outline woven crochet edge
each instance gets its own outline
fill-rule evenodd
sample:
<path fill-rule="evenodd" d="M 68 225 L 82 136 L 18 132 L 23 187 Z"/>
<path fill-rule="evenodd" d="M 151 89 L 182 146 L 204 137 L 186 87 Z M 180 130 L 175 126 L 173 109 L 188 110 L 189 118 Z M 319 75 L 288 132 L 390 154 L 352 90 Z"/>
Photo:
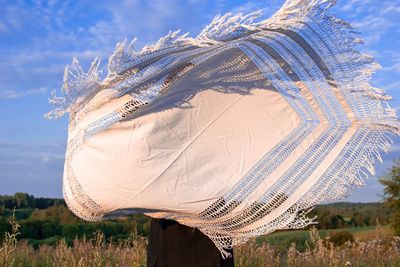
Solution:
<path fill-rule="evenodd" d="M 382 107 L 381 112 L 369 114 L 360 111 L 359 117 L 365 125 L 363 131 L 377 137 L 362 154 L 357 156 L 357 160 L 345 176 L 334 179 L 335 184 L 331 182 L 330 186 L 325 186 L 322 194 L 319 187 L 312 187 L 306 197 L 291 207 L 273 221 L 255 231 L 233 235 L 229 232 L 216 232 L 211 229 L 199 229 L 211 238 L 220 250 L 223 258 L 232 256 L 226 251 L 234 246 L 247 242 L 249 238 L 272 233 L 277 230 L 286 229 L 299 229 L 317 223 L 317 217 L 310 218 L 306 216 L 315 205 L 323 201 L 341 199 L 348 196 L 357 188 L 365 186 L 365 180 L 371 175 L 375 175 L 374 164 L 376 160 L 383 162 L 379 152 L 388 152 L 392 141 L 391 136 L 400 136 L 400 127 L 395 110 L 386 102 L 392 98 L 381 89 L 372 87 L 368 82 L 374 72 L 381 67 L 371 56 L 359 52 L 355 47 L 363 42 L 359 37 L 359 33 L 354 31 L 350 24 L 330 14 L 327 10 L 337 3 L 333 0 L 288 0 L 276 14 L 268 19 L 250 26 L 249 29 L 255 30 L 265 28 L 275 28 L 284 26 L 286 21 L 293 24 L 292 18 L 299 20 L 303 18 L 321 22 L 328 20 L 335 26 L 334 30 L 340 34 L 334 38 L 337 44 L 344 46 L 348 49 L 347 53 L 353 56 L 352 60 L 359 63 L 358 68 L 354 71 L 357 75 L 352 76 L 351 87 L 344 89 L 350 93 L 354 92 L 358 93 L 363 92 L 363 101 L 369 101 L 374 102 L 376 106 Z M 231 239 L 231 246 L 226 246 L 226 239 Z M 365 83 L 361 89 L 355 82 L 360 83 Z M 197 227 L 194 223 L 191 227 Z"/>

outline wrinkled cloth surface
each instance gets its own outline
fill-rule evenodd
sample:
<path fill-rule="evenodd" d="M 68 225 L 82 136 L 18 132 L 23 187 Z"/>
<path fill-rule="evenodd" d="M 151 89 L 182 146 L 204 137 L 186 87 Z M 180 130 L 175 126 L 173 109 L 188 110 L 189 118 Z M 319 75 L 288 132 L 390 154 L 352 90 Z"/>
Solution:
<path fill-rule="evenodd" d="M 99 59 L 94 60 L 88 72 L 83 71 L 76 59 L 66 68 L 62 96 L 53 95 L 51 102 L 57 108 L 45 116 L 49 118 L 59 117 L 68 112 L 70 116 L 63 182 L 64 198 L 69 208 L 81 218 L 92 221 L 101 220 L 137 213 L 144 213 L 154 218 L 170 219 L 199 230 L 211 239 L 225 258 L 232 246 L 246 242 L 249 238 L 283 229 L 301 228 L 315 222 L 315 218 L 310 218 L 305 215 L 316 204 L 345 197 L 355 188 L 363 186 L 368 173 L 374 173 L 374 162 L 381 159 L 380 152 L 390 150 L 391 136 L 400 134 L 396 112 L 388 104 L 389 96 L 368 84 L 372 74 L 379 66 L 372 57 L 359 52 L 357 47 L 362 41 L 349 24 L 333 16 L 330 11 L 334 0 L 289 0 L 271 17 L 263 20 L 260 13 L 217 16 L 195 39 L 172 31 L 156 43 L 138 51 L 133 48 L 133 44 L 119 43 L 109 59 L 107 78 L 99 79 Z"/>

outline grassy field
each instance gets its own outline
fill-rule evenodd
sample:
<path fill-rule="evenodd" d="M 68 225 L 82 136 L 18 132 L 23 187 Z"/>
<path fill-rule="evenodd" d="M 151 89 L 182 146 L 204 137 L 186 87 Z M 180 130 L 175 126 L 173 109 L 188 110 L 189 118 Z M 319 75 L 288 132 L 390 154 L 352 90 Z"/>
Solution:
<path fill-rule="evenodd" d="M 334 245 L 329 238 L 334 230 L 327 230 L 319 231 L 315 228 L 305 231 L 288 231 L 275 233 L 267 237 L 261 237 L 249 240 L 247 243 L 234 248 L 235 266 L 240 267 L 250 266 L 254 267 L 271 266 L 383 266 L 400 266 L 400 237 L 395 237 L 389 228 L 378 225 L 377 227 L 363 227 L 348 229 L 354 236 L 354 240 L 339 246 Z M 35 266 L 39 267 L 52 266 L 71 266 L 75 267 L 88 266 L 146 266 L 146 256 L 147 238 L 133 233 L 130 239 L 105 242 L 104 236 L 101 232 L 97 232 L 94 238 L 90 240 L 84 239 L 74 239 L 73 246 L 69 246 L 62 238 L 54 246 L 42 245 L 35 249 L 24 240 L 17 241 L 19 226 L 16 221 L 12 221 L 12 233 L 7 233 L 0 247 L 0 266 Z"/>
<path fill-rule="evenodd" d="M 260 236 L 255 239 L 256 244 L 261 245 L 266 242 L 267 242 L 277 248 L 282 250 L 286 249 L 290 247 L 292 243 L 295 243 L 298 250 L 303 251 L 305 250 L 305 241 L 310 239 L 309 230 L 292 230 L 290 231 L 281 231 L 273 233 L 268 236 Z M 375 226 L 366 226 L 362 227 L 355 227 L 343 229 L 340 230 L 345 230 L 349 232 L 353 235 L 356 240 L 360 240 L 366 241 L 376 239 L 376 235 L 377 231 Z M 339 231 L 336 229 L 331 229 L 327 230 L 320 230 L 318 231 L 321 238 L 324 238 L 334 231 Z M 384 227 L 389 231 L 388 227 Z"/>

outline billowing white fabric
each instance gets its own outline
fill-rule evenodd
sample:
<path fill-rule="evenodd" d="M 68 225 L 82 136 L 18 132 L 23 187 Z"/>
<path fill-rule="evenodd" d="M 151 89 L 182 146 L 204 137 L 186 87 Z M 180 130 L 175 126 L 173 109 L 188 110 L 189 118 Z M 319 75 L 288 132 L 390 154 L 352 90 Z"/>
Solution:
<path fill-rule="evenodd" d="M 56 117 L 71 112 L 63 184 L 64 197 L 69 208 L 84 220 L 101 220 L 134 213 L 144 213 L 153 217 L 172 219 L 199 229 L 211 238 L 224 256 L 229 255 L 225 250 L 252 237 L 287 228 L 301 228 L 315 221 L 305 216 L 311 207 L 323 201 L 341 198 L 348 195 L 356 186 L 362 186 L 367 170 L 372 173 L 375 159 L 380 159 L 379 151 L 388 151 L 390 140 L 388 134 L 399 134 L 398 121 L 395 113 L 386 103 L 390 98 L 379 89 L 371 87 L 368 83 L 371 73 L 378 67 L 372 58 L 357 51 L 354 47 L 360 40 L 346 23 L 330 15 L 328 9 L 334 2 L 326 0 L 289 0 L 273 17 L 259 22 L 253 21 L 261 15 L 257 12 L 245 16 L 228 14 L 217 18 L 194 39 L 171 32 L 153 46 L 148 46 L 139 52 L 124 43 L 118 44 L 115 53 L 110 57 L 108 77 L 100 81 L 97 58 L 87 73 L 83 72 L 76 60 L 66 68 L 63 97 L 54 96 L 51 102 L 59 106 L 46 117 Z"/>

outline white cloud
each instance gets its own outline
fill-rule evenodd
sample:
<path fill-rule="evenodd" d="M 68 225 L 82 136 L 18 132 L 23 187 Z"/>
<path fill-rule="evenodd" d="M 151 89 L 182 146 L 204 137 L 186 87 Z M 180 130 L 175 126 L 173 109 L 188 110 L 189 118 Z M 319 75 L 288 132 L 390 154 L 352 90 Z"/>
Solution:
<path fill-rule="evenodd" d="M 397 81 L 390 83 L 386 85 L 383 85 L 382 87 L 385 91 L 400 90 L 400 81 Z"/>
<path fill-rule="evenodd" d="M 358 15 L 364 12 L 371 6 L 372 0 L 350 0 L 346 1 L 339 1 L 337 5 L 339 10 L 347 12 L 350 12 L 351 17 L 357 16 Z"/>
<path fill-rule="evenodd" d="M 46 156 L 41 157 L 40 161 L 41 159 L 41 162 L 46 163 L 50 162 L 51 161 L 51 157 L 50 157 L 46 155 Z"/>
<path fill-rule="evenodd" d="M 0 99 L 9 99 L 22 97 L 30 95 L 37 95 L 44 94 L 48 92 L 48 89 L 43 87 L 44 88 L 33 89 L 29 89 L 24 91 L 10 90 L 0 90 Z"/>
<path fill-rule="evenodd" d="M 400 73 L 400 62 L 398 62 L 392 65 L 387 67 L 383 67 L 382 70 L 385 71 L 391 71 L 395 72 Z"/>
<path fill-rule="evenodd" d="M 386 34 L 390 31 L 394 31 L 397 29 L 398 21 L 397 19 L 400 8 L 398 0 L 382 0 L 378 1 L 372 0 L 350 0 L 346 1 L 338 1 L 337 7 L 341 12 L 340 17 L 344 17 L 345 19 L 350 21 L 353 26 L 359 31 L 363 33 L 367 45 L 372 45 L 378 43 L 382 38 Z"/>
<path fill-rule="evenodd" d="M 379 17 L 375 15 L 369 15 L 357 21 L 353 21 L 352 25 L 364 34 L 366 43 L 370 45 L 379 41 L 389 28 L 391 25 L 391 23 L 387 18 L 383 17 Z"/>
<path fill-rule="evenodd" d="M 41 196 L 54 196 L 61 197 L 61 186 L 64 162 L 65 144 L 36 144 L 14 143 L 0 143 L 0 194 L 13 193 L 18 191 L 22 191 Z"/>
<path fill-rule="evenodd" d="M 0 98 L 15 98 L 36 93 L 31 91 L 25 92 L 23 88 L 30 86 L 52 88 L 57 87 L 61 84 L 64 67 L 71 62 L 72 57 L 78 57 L 83 66 L 88 66 L 95 57 L 101 57 L 105 63 L 114 49 L 116 43 L 122 41 L 126 38 L 131 39 L 135 36 L 139 36 L 138 47 L 154 42 L 160 37 L 168 33 L 169 29 L 177 29 L 183 26 L 185 31 L 199 32 L 203 26 L 209 22 L 209 15 L 215 15 L 204 11 L 212 1 L 188 2 L 181 0 L 151 1 L 127 0 L 115 2 L 104 2 L 52 1 L 48 3 L 37 1 L 31 6 L 23 2 L 0 1 L 4 10 L 0 18 L 0 71 Z M 15 40 L 19 39 L 24 41 L 17 41 L 17 46 L 8 43 L 10 33 Z M 88 12 L 93 12 L 96 16 L 92 15 Z"/>
<path fill-rule="evenodd" d="M 392 15 L 397 13 L 398 15 L 400 12 L 400 7 L 398 2 L 397 1 L 393 1 L 391 2 L 385 3 L 379 13 L 379 15 L 383 16 L 388 15 Z"/>

